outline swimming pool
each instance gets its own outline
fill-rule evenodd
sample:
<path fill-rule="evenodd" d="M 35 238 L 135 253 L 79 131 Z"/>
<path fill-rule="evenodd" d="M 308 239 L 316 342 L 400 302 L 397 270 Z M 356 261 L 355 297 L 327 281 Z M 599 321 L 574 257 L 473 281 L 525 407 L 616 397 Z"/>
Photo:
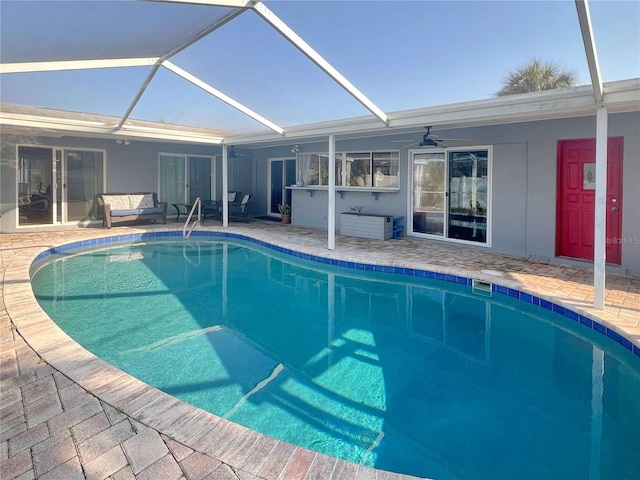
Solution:
<path fill-rule="evenodd" d="M 594 331 L 543 307 L 497 294 L 475 293 L 464 279 L 452 278 L 446 283 L 421 276 L 364 271 L 368 266 L 346 265 L 347 269 L 315 262 L 295 266 L 291 257 L 253 244 L 225 240 L 217 242 L 167 243 L 128 246 L 55 256 L 59 262 L 42 264 L 34 274 L 33 286 L 44 309 L 80 344 L 124 370 L 184 400 L 265 433 L 339 457 L 388 470 L 440 478 L 464 477 L 587 476 L 594 468 L 604 476 L 631 477 L 638 471 L 638 357 Z M 209 387 L 217 387 L 214 398 Z M 52 282 L 44 278 L 49 270 Z"/>

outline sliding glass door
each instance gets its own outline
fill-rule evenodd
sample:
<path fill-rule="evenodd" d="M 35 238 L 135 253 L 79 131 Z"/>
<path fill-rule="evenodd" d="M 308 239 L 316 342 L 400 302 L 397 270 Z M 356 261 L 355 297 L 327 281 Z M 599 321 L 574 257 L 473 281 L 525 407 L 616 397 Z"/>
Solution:
<path fill-rule="evenodd" d="M 482 243 L 487 243 L 487 224 L 488 202 L 487 190 L 488 178 L 488 155 L 486 151 L 462 151 L 449 153 L 449 181 L 448 236 L 452 238 Z"/>
<path fill-rule="evenodd" d="M 488 240 L 487 231 L 489 207 L 488 187 L 489 171 L 489 150 L 485 149 L 463 150 L 416 151 L 410 152 L 412 177 L 411 212 L 410 224 L 412 233 L 487 244 Z"/>
<path fill-rule="evenodd" d="M 445 209 L 446 200 L 445 183 L 446 178 L 445 171 L 445 156 L 444 152 L 417 153 L 413 154 L 412 170 L 413 174 L 412 205 L 413 232 L 442 236 L 444 235 Z"/>
<path fill-rule="evenodd" d="M 186 157 L 181 155 L 175 155 L 161 154 L 159 158 L 159 197 L 162 201 L 166 201 L 170 204 L 181 204 L 186 202 L 186 191 L 187 187 L 186 178 Z"/>
<path fill-rule="evenodd" d="M 203 156 L 191 156 L 175 154 L 159 154 L 159 195 L 161 200 L 173 204 L 192 204 L 198 196 L 202 201 L 213 199 L 215 183 L 213 173 L 213 157 Z"/>
<path fill-rule="evenodd" d="M 296 158 L 288 159 L 269 159 L 269 177 L 268 181 L 269 185 L 270 198 L 268 216 L 280 216 L 278 204 L 286 203 L 291 205 L 291 190 L 287 190 L 286 187 L 296 184 Z"/>
<path fill-rule="evenodd" d="M 18 226 L 37 225 L 46 225 L 54 223 L 54 212 L 52 202 L 52 195 L 54 172 L 53 149 L 27 146 L 19 146 L 18 151 L 18 197 L 19 217 Z"/>
<path fill-rule="evenodd" d="M 85 221 L 98 219 L 100 214 L 96 196 L 104 190 L 104 169 L 103 152 L 95 151 L 65 150 L 66 181 L 63 185 L 66 207 L 66 221 Z"/>
<path fill-rule="evenodd" d="M 25 146 L 18 146 L 18 197 L 19 213 L 18 226 L 59 224 L 69 222 L 80 222 L 99 219 L 99 211 L 96 198 L 97 194 L 104 191 L 104 151 L 98 151 L 39 147 Z"/>

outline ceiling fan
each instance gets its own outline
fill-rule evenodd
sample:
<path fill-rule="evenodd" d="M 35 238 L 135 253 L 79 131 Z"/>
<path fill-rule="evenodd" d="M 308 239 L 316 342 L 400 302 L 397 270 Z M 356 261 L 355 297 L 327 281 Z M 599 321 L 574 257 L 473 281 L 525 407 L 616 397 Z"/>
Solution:
<path fill-rule="evenodd" d="M 411 146 L 416 145 L 420 147 L 436 147 L 445 148 L 449 146 L 447 142 L 469 142 L 469 139 L 455 139 L 453 138 L 441 139 L 438 135 L 431 133 L 432 126 L 426 126 L 425 128 L 427 131 L 423 135 L 421 140 L 416 142 L 410 143 L 400 148 L 405 148 Z M 392 142 L 407 142 L 411 140 L 392 140 Z"/>
<path fill-rule="evenodd" d="M 248 157 L 249 155 L 241 153 L 236 152 L 234 146 L 229 146 L 227 150 L 227 154 L 228 158 Z"/>

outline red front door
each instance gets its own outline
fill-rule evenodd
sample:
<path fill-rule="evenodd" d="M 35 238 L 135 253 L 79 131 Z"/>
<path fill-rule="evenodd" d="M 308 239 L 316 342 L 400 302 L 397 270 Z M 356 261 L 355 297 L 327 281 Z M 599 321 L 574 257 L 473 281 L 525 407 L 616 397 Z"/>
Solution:
<path fill-rule="evenodd" d="M 594 249 L 595 183 L 595 139 L 580 139 L 558 141 L 558 177 L 556 255 L 593 260 Z M 614 264 L 621 264 L 621 247 L 622 189 L 621 185 L 622 171 L 623 137 L 616 137 L 608 139 L 606 222 L 606 262 Z"/>

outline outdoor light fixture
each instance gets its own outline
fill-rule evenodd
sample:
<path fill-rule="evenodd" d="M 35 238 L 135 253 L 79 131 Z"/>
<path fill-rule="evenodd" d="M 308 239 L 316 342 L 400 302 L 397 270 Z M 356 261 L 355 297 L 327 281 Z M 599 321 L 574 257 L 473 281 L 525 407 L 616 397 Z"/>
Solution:
<path fill-rule="evenodd" d="M 118 139 L 114 141 L 118 144 L 125 144 L 123 145 L 128 146 L 131 142 L 128 140 L 124 140 Z"/>
<path fill-rule="evenodd" d="M 293 146 L 290 151 L 292 152 L 290 153 L 296 154 L 301 151 L 301 147 L 297 144 Z"/>

